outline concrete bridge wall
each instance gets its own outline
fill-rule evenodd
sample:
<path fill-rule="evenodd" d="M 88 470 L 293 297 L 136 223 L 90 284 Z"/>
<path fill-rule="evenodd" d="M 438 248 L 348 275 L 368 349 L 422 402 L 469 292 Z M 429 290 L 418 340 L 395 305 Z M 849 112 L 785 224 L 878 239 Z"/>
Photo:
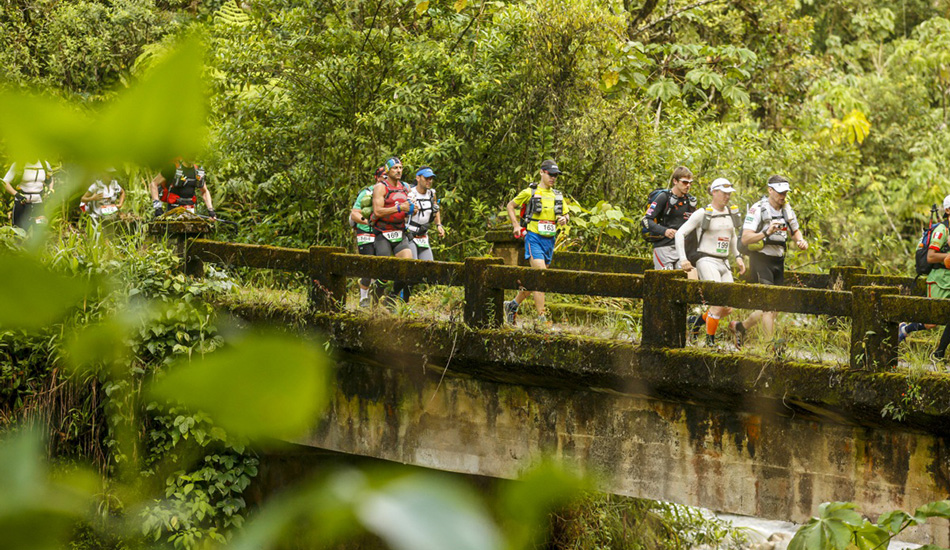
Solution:
<path fill-rule="evenodd" d="M 950 391 L 946 376 L 926 376 L 918 381 L 921 397 L 900 421 L 880 415 L 887 403 L 898 403 L 907 389 L 906 377 L 801 363 L 781 363 L 692 350 L 657 350 L 590 339 L 462 328 L 457 324 L 431 325 L 348 315 L 313 315 L 311 325 L 326 332 L 341 351 L 339 377 L 330 411 L 303 445 L 449 471 L 510 479 L 547 453 L 602 476 L 602 487 L 609 492 L 700 506 L 720 511 L 802 522 L 815 513 L 820 502 L 852 500 L 870 517 L 895 508 L 910 510 L 926 502 L 947 498 L 950 487 Z M 948 545 L 950 537 L 947 524 L 917 528 L 910 540 Z"/>

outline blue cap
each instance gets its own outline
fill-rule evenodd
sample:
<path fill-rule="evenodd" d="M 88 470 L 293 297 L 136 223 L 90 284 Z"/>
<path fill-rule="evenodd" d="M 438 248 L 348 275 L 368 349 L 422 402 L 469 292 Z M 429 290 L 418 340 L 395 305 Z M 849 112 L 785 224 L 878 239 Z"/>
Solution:
<path fill-rule="evenodd" d="M 427 178 L 432 178 L 436 175 L 430 167 L 424 167 L 417 171 L 416 176 L 421 176 Z"/>

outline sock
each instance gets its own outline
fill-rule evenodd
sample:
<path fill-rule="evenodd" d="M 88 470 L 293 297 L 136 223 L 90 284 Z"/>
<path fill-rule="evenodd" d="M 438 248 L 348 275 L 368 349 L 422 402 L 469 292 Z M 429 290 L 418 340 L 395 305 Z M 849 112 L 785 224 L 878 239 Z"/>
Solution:
<path fill-rule="evenodd" d="M 360 288 L 360 300 L 365 299 L 369 297 L 369 289 L 367 288 Z"/>
<path fill-rule="evenodd" d="M 706 333 L 711 336 L 716 334 L 720 320 L 711 316 L 707 316 L 706 323 Z"/>
<path fill-rule="evenodd" d="M 944 329 L 934 355 L 940 358 L 944 357 L 945 353 L 947 349 L 950 344 L 950 325 L 946 325 Z"/>
<path fill-rule="evenodd" d="M 701 318 L 703 322 L 704 324 L 707 320 L 708 316 L 708 310 L 704 312 L 703 312 L 700 318 Z"/>

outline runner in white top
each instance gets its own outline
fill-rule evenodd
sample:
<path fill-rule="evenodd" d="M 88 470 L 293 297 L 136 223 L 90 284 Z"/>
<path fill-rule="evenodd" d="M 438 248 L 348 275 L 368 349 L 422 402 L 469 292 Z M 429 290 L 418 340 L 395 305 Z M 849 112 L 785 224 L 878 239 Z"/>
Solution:
<path fill-rule="evenodd" d="M 43 202 L 43 193 L 45 186 L 52 192 L 53 186 L 52 171 L 49 162 L 38 161 L 25 164 L 13 163 L 3 178 L 5 191 L 14 197 L 13 225 L 26 229 L 34 221 L 41 212 L 39 205 Z"/>
<path fill-rule="evenodd" d="M 697 210 L 676 233 L 675 238 L 676 246 L 682 268 L 688 272 L 695 268 L 686 257 L 685 236 L 694 231 L 700 231 L 698 242 L 698 251 L 700 256 L 695 267 L 698 271 L 700 280 L 732 283 L 733 279 L 729 258 L 735 258 L 741 276 L 745 271 L 745 266 L 737 247 L 736 222 L 739 218 L 738 211 L 732 212 L 728 205 L 734 189 L 726 178 L 718 178 L 711 183 L 710 190 L 713 200 L 705 209 Z M 709 309 L 706 320 L 707 346 L 715 346 L 715 336 L 720 319 L 731 313 L 732 308 L 724 306 L 714 306 Z"/>
<path fill-rule="evenodd" d="M 101 179 L 97 179 L 88 189 L 86 193 L 82 196 L 81 201 L 86 204 L 86 210 L 94 220 L 106 219 L 116 217 L 125 200 L 125 191 L 114 177 L 116 169 L 108 169 L 106 176 L 110 180 L 108 184 Z"/>
<path fill-rule="evenodd" d="M 415 213 L 408 219 L 406 229 L 413 237 L 412 242 L 413 258 L 430 261 L 434 260 L 431 248 L 429 229 L 434 221 L 440 238 L 444 238 L 445 232 L 441 222 L 441 215 L 435 191 L 432 187 L 436 175 L 430 167 L 424 166 L 416 172 L 416 185 L 410 189 L 409 195 L 416 203 Z"/>

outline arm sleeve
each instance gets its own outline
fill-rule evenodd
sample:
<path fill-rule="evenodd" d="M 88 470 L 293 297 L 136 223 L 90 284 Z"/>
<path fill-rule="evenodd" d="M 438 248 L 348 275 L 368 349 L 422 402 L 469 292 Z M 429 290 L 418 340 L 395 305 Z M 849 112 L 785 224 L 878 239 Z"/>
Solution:
<path fill-rule="evenodd" d="M 685 236 L 694 231 L 699 227 L 701 220 L 705 215 L 705 211 L 702 209 L 697 209 L 676 233 L 675 238 L 676 249 L 680 261 L 687 259 L 685 248 Z"/>
<path fill-rule="evenodd" d="M 659 219 L 660 214 L 667 208 L 670 194 L 667 192 L 661 192 L 649 206 L 642 220 L 643 224 L 652 235 L 663 235 L 668 228 L 659 224 L 656 220 Z"/>
<path fill-rule="evenodd" d="M 738 247 L 738 239 L 734 228 L 731 234 L 730 245 L 730 249 L 733 253 L 733 257 L 736 258 L 740 256 L 740 253 Z M 741 227 L 739 230 L 742 231 Z"/>

